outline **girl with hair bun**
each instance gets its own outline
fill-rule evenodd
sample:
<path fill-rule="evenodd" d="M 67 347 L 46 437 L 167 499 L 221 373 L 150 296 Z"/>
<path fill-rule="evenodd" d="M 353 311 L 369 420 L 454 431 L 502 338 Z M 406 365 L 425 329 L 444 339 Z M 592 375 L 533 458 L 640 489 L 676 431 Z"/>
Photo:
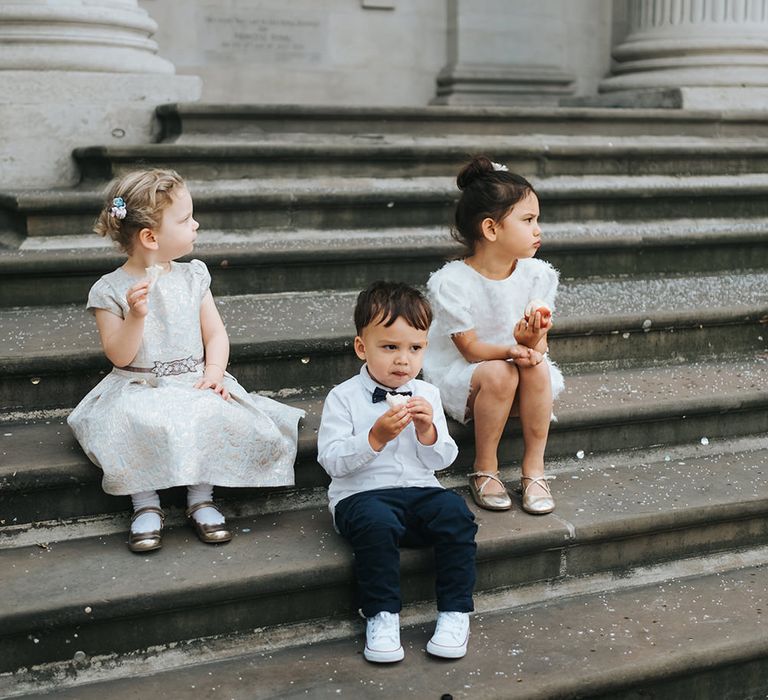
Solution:
<path fill-rule="evenodd" d="M 215 544 L 231 540 L 224 517 L 211 499 L 214 485 L 235 487 L 292 485 L 298 423 L 303 411 L 246 391 L 226 370 L 229 358 L 229 338 L 209 288 L 211 277 L 203 261 L 176 262 L 193 251 L 199 224 L 194 218 L 192 198 L 182 178 L 172 170 L 141 170 L 119 177 L 110 186 L 94 231 L 113 240 L 128 257 L 122 266 L 99 279 L 90 290 L 86 308 L 94 314 L 104 353 L 113 366 L 112 371 L 82 399 L 67 420 L 88 457 L 103 470 L 102 486 L 107 494 L 131 496 L 134 510 L 128 542 L 129 550 L 141 553 L 161 548 L 164 513 L 156 490 L 176 486 L 187 486 L 187 516 L 200 541 Z"/>
<path fill-rule="evenodd" d="M 483 156 L 475 157 L 460 171 L 456 181 L 462 193 L 456 207 L 453 237 L 465 247 L 463 258 L 451 261 L 430 276 L 427 293 L 435 313 L 424 363 L 424 378 L 439 387 L 446 412 L 461 423 L 474 422 L 475 460 L 469 483 L 473 500 L 487 510 L 508 510 L 513 503 L 498 473 L 498 446 L 509 415 L 519 415 L 525 447 L 521 470 L 522 509 L 531 514 L 551 513 L 555 506 L 544 469 L 544 455 L 554 399 L 563 387 L 563 376 L 548 356 L 548 333 L 551 327 L 559 273 L 548 263 L 534 258 L 541 244 L 538 197 L 530 182 Z"/>

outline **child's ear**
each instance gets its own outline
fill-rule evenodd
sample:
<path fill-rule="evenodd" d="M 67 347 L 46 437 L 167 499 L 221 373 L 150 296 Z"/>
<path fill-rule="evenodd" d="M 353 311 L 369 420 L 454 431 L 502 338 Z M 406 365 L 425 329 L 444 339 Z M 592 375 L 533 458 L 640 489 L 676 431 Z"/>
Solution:
<path fill-rule="evenodd" d="M 480 224 L 481 228 L 481 232 L 484 238 L 489 241 L 494 242 L 497 237 L 495 230 L 496 223 L 491 217 L 486 217 Z"/>
<path fill-rule="evenodd" d="M 137 240 L 140 245 L 150 250 L 157 250 L 158 246 L 157 237 L 155 233 L 149 228 L 142 228 L 137 235 Z"/>
<path fill-rule="evenodd" d="M 356 336 L 354 340 L 354 349 L 356 354 L 359 359 L 364 361 L 366 360 L 365 347 L 363 340 L 360 336 Z"/>

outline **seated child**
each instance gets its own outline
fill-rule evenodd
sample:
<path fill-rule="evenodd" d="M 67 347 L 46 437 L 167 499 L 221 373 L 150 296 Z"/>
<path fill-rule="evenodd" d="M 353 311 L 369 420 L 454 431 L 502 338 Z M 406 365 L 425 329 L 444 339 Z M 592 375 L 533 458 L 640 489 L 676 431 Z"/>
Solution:
<path fill-rule="evenodd" d="M 415 378 L 421 370 L 432 313 L 428 302 L 417 290 L 400 283 L 376 282 L 358 296 L 354 316 L 357 334 L 354 340 L 355 353 L 364 363 L 359 374 L 335 387 L 325 400 L 318 438 L 318 461 L 332 478 L 328 493 L 336 529 L 352 544 L 362 613 L 367 618 L 365 659 L 383 664 L 404 659 L 399 630 L 400 593 L 399 546 L 434 546 L 438 616 L 435 631 L 426 648 L 431 655 L 458 659 L 466 653 L 475 574 L 476 526 L 473 515 L 459 495 L 442 487 L 433 472 L 450 466 L 459 452 L 448 432 L 438 390 L 433 385 Z"/>

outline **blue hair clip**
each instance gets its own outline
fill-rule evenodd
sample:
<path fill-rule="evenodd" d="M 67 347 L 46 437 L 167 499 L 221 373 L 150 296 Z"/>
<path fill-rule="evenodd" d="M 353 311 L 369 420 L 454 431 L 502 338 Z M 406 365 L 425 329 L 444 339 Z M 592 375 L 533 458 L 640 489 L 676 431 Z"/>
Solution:
<path fill-rule="evenodd" d="M 127 210 L 126 208 L 124 199 L 121 197 L 114 197 L 110 211 L 111 215 L 121 220 L 125 218 L 127 214 Z"/>

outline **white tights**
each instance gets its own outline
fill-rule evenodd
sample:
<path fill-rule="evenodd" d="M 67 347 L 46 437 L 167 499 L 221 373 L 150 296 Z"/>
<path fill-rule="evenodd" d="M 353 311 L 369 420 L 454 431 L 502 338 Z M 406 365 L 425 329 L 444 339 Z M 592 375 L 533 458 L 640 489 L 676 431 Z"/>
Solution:
<path fill-rule="evenodd" d="M 196 484 L 187 487 L 187 505 L 190 507 L 200 502 L 212 501 L 213 486 L 209 484 Z M 225 522 L 223 516 L 215 509 L 211 507 L 205 507 L 194 512 L 192 516 L 198 523 L 208 525 L 222 524 Z"/>
<path fill-rule="evenodd" d="M 135 533 L 144 533 L 161 530 L 162 525 L 160 516 L 155 513 L 144 513 L 131 524 L 131 531 Z M 187 503 L 188 507 L 198 503 L 212 500 L 213 486 L 208 484 L 199 484 L 187 486 Z M 212 525 L 225 523 L 224 518 L 216 509 L 209 507 L 198 509 L 192 516 L 198 523 Z M 159 494 L 155 491 L 146 491 L 131 495 L 134 511 L 147 506 L 160 506 Z"/>
<path fill-rule="evenodd" d="M 131 525 L 131 531 L 134 533 L 146 533 L 160 530 L 162 526 L 160 516 L 155 513 L 144 513 L 137 518 Z M 147 491 L 131 495 L 134 511 L 147 506 L 153 506 L 160 507 L 160 500 L 156 491 Z"/>

